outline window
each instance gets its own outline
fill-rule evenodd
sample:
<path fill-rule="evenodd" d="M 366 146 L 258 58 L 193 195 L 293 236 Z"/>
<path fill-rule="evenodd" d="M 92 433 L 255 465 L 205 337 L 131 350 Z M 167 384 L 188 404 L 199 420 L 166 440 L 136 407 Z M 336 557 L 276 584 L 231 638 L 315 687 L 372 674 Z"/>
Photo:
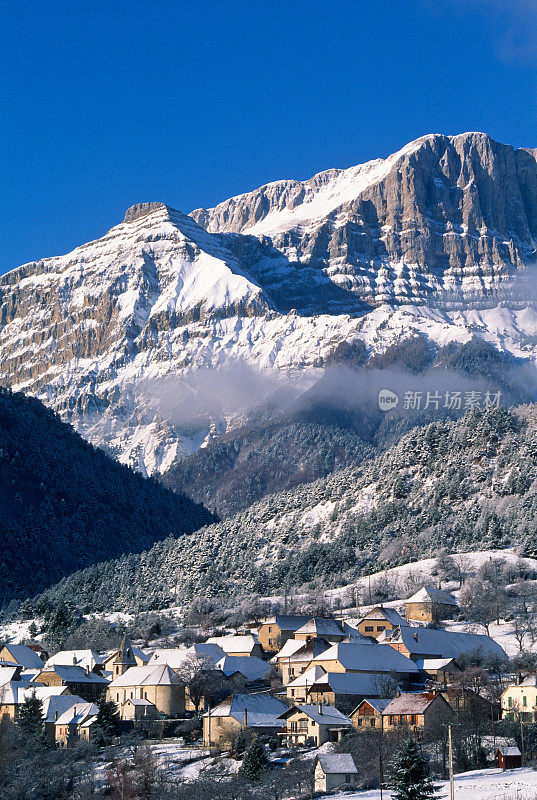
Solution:
<path fill-rule="evenodd" d="M 350 779 L 351 781 L 350 775 L 345 775 L 345 782 L 346 784 L 350 783 Z"/>
<path fill-rule="evenodd" d="M 375 727 L 375 719 L 373 716 L 370 720 L 370 725 L 371 727 Z"/>
<path fill-rule="evenodd" d="M 512 707 L 512 698 L 510 695 L 508 698 L 508 707 Z"/>
<path fill-rule="evenodd" d="M 385 630 L 386 628 L 386 626 L 384 625 L 378 625 L 377 628 L 377 632 L 381 632 Z"/>
<path fill-rule="evenodd" d="M 368 632 L 373 632 L 374 630 L 374 626 L 367 626 L 366 624 L 365 629 L 365 631 Z"/>
<path fill-rule="evenodd" d="M 295 691 L 296 690 L 292 689 L 290 691 L 292 697 L 296 696 L 295 695 Z"/>
<path fill-rule="evenodd" d="M 357 726 L 361 726 L 362 724 L 362 719 L 358 717 L 356 721 L 357 722 Z"/>
<path fill-rule="evenodd" d="M 272 628 L 270 625 L 268 628 L 268 629 L 269 634 L 272 630 Z"/>
<path fill-rule="evenodd" d="M 416 725 L 416 721 L 417 721 L 416 715 L 410 715 L 410 724 L 412 725 Z"/>
<path fill-rule="evenodd" d="M 394 715 L 389 715 L 389 725 L 393 725 L 394 723 Z"/>
<path fill-rule="evenodd" d="M 524 695 L 522 699 L 523 701 L 523 706 L 527 706 L 527 697 L 525 696 Z"/>

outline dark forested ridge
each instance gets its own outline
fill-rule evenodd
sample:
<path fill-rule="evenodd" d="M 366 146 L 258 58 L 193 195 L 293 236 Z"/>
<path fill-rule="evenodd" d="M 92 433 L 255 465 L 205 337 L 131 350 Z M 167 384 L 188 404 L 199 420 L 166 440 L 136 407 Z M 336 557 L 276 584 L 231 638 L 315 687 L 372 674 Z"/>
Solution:
<path fill-rule="evenodd" d="M 2 547 L 0 559 L 0 603 L 12 598 L 33 594 L 79 568 L 127 552 L 143 550 L 162 538 L 191 532 L 214 519 L 208 511 L 185 496 L 171 492 L 156 481 L 146 479 L 114 461 L 87 442 L 39 401 L 0 388 L 0 536 Z"/>
<path fill-rule="evenodd" d="M 500 407 L 482 411 L 474 408 L 457 421 L 442 420 L 411 431 L 383 454 L 308 484 L 264 498 L 241 513 L 204 528 L 178 542 L 171 539 L 156 543 L 147 553 L 129 555 L 80 571 L 25 605 L 27 614 L 44 613 L 49 606 L 75 599 L 80 609 L 93 610 L 161 608 L 182 598 L 239 593 L 281 594 L 284 588 L 341 586 L 361 575 L 437 553 L 442 548 L 457 550 L 516 546 L 530 555 L 537 550 L 537 406 L 530 405 L 511 410 Z"/>

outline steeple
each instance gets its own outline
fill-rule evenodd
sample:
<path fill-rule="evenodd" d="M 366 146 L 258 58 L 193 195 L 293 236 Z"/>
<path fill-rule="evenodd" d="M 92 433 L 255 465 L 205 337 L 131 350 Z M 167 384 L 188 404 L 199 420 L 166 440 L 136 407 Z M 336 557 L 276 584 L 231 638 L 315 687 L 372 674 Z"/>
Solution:
<path fill-rule="evenodd" d="M 123 636 L 123 637 L 119 648 L 112 663 L 113 673 L 113 677 L 114 679 L 123 674 L 130 666 L 137 666 L 137 664 L 133 651 L 132 645 L 126 633 Z"/>

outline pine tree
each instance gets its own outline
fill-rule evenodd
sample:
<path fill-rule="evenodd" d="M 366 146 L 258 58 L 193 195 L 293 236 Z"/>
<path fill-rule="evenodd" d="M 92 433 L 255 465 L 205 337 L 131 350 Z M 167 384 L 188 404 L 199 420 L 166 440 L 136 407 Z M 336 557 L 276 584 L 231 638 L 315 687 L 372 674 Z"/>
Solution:
<path fill-rule="evenodd" d="M 119 714 L 116 705 L 113 701 L 108 701 L 103 697 L 98 704 L 98 712 L 95 723 L 97 730 L 96 740 L 103 745 L 109 744 L 114 736 L 120 735 L 120 727 Z"/>
<path fill-rule="evenodd" d="M 258 781 L 268 765 L 268 760 L 263 746 L 256 736 L 252 742 L 244 758 L 241 768 L 241 772 L 248 778 L 253 781 Z"/>
<path fill-rule="evenodd" d="M 239 755 L 245 752 L 246 747 L 246 743 L 244 735 L 242 728 L 241 728 L 238 735 L 235 746 L 235 753 Z"/>
<path fill-rule="evenodd" d="M 421 753 L 416 742 L 411 737 L 403 745 L 392 762 L 390 774 L 389 787 L 392 791 L 393 800 L 429 800 L 435 796 L 436 788 L 428 775 L 428 763 Z"/>
<path fill-rule="evenodd" d="M 18 724 L 22 731 L 35 742 L 45 745 L 47 741 L 44 729 L 44 718 L 42 701 L 37 697 L 34 690 L 31 695 L 27 697 L 19 709 Z"/>

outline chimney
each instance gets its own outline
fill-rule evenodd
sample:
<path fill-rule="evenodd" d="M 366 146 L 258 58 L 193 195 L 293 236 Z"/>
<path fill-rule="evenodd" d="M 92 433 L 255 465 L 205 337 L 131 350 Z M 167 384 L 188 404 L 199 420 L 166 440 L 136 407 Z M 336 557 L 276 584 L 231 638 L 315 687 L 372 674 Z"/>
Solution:
<path fill-rule="evenodd" d="M 58 717 L 58 713 L 57 709 L 54 713 L 54 721 L 57 721 Z"/>
<path fill-rule="evenodd" d="M 86 674 L 89 678 L 90 670 L 89 665 L 87 665 L 86 668 Z"/>
<path fill-rule="evenodd" d="M 323 711 L 322 709 L 323 709 L 322 703 L 319 703 L 318 707 L 318 711 L 319 715 L 322 715 Z"/>
<path fill-rule="evenodd" d="M 73 665 L 75 665 L 76 667 L 77 661 L 76 657 L 74 654 L 73 657 Z"/>
<path fill-rule="evenodd" d="M 415 641 L 418 641 L 418 633 L 414 633 L 414 637 Z"/>

